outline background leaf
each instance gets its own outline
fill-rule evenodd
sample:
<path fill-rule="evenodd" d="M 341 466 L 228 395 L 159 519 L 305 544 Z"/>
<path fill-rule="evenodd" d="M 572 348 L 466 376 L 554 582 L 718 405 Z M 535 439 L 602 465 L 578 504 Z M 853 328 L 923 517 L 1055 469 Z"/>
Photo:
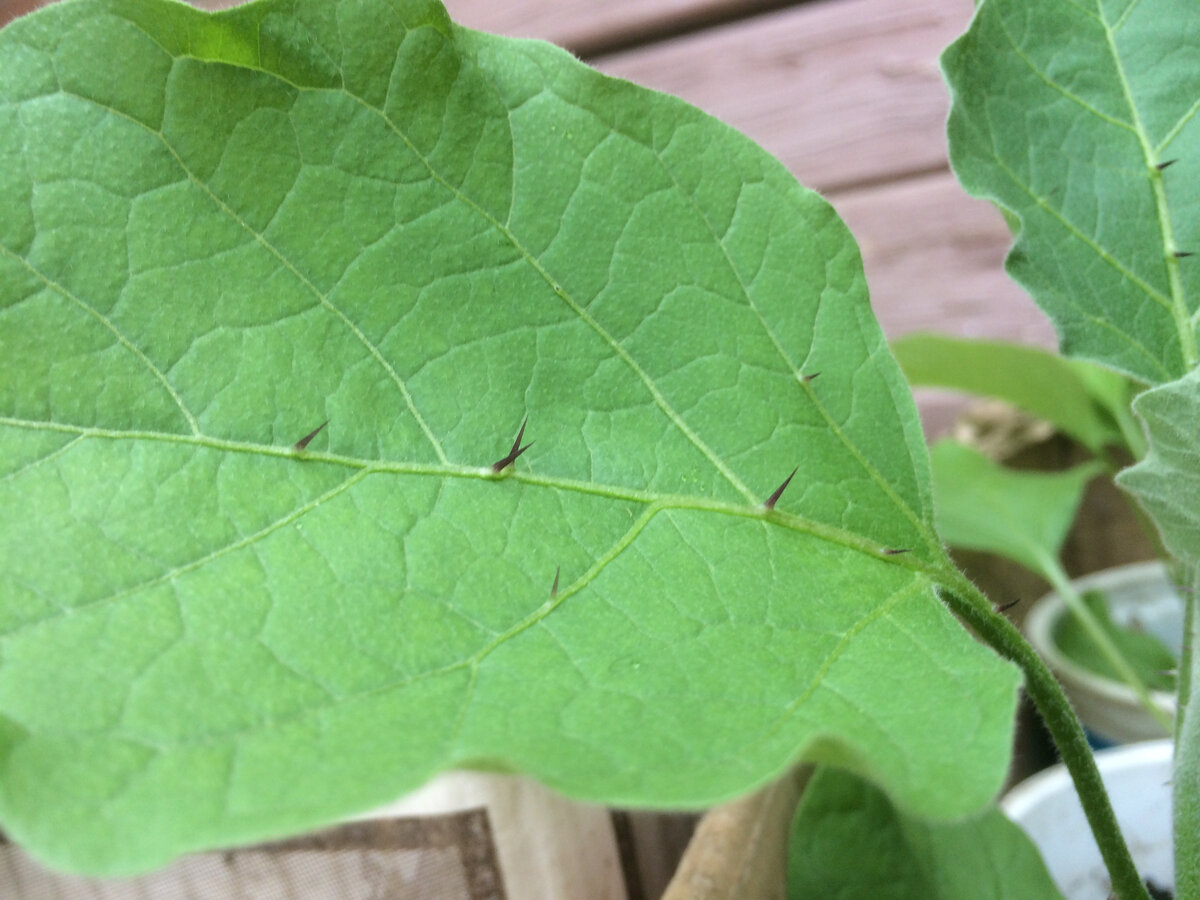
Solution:
<path fill-rule="evenodd" d="M 1152 690 L 1173 691 L 1177 687 L 1173 671 L 1178 665 L 1178 661 L 1162 641 L 1150 632 L 1132 627 L 1122 627 L 1113 620 L 1103 593 L 1096 591 L 1083 593 L 1083 602 L 1124 658 L 1146 685 Z M 1120 680 L 1121 676 L 1095 644 L 1088 633 L 1075 616 L 1063 616 L 1055 625 L 1053 639 L 1063 654 L 1091 671 L 1110 679 Z"/>
<path fill-rule="evenodd" d="M 1112 371 L 1081 361 L 1069 360 L 1039 348 L 1006 342 L 966 339 L 936 334 L 910 334 L 892 342 L 891 347 L 912 386 L 935 386 L 997 398 L 1049 422 L 1098 455 L 1109 445 L 1125 443 L 1116 417 L 1127 413 L 1131 394 L 1128 379 Z"/>
<path fill-rule="evenodd" d="M 528 772 L 574 796 L 621 804 L 700 805 L 743 792 L 778 775 L 802 752 L 881 778 L 901 803 L 930 814 L 956 815 L 983 805 L 999 786 L 1007 760 L 1017 674 L 967 637 L 930 590 L 953 573 L 933 529 L 927 461 L 912 399 L 871 315 L 855 243 L 831 209 L 752 143 L 679 101 L 600 76 L 557 49 L 457 30 L 436 2 L 260 2 L 209 17 L 174 2 L 79 0 L 22 18 L 0 33 L 0 415 L 0 557 L 0 817 L 7 832 L 55 865 L 110 873 L 147 867 L 185 850 L 301 830 L 390 799 L 455 764 Z M 526 417 L 528 451 L 500 476 L 494 472 Z M 796 465 L 801 468 L 773 511 L 761 504 Z"/>
<path fill-rule="evenodd" d="M 1173 253 L 1200 250 L 1195 146 L 1199 140 L 1200 68 L 1190 50 L 1200 42 L 1200 20 L 1189 0 L 1128 0 L 1088 4 L 1059 0 L 988 0 L 980 5 L 970 30 L 946 50 L 941 61 L 954 98 L 948 128 L 951 164 L 968 193 L 993 199 L 1019 217 L 1021 230 L 1007 263 L 1008 272 L 1027 289 L 1054 322 L 1065 353 L 1103 362 L 1152 385 L 1172 380 L 1197 363 L 1195 310 L 1200 268 Z"/>
<path fill-rule="evenodd" d="M 890 900 L 928 900 L 1061 898 L 1039 854 L 1024 832 L 994 807 L 976 817 L 952 824 L 921 820 L 898 811 L 881 790 L 848 773 L 826 765 L 813 776 L 801 800 L 793 826 L 788 865 L 788 896 L 797 899 L 823 897 L 868 897 Z"/>
<path fill-rule="evenodd" d="M 1052 580 L 1056 572 L 1058 555 L 1073 522 L 1087 482 L 1103 468 L 1097 463 L 1085 463 L 1064 472 L 1025 472 L 1005 468 L 966 446 L 946 439 L 931 447 L 939 530 L 946 542 L 952 546 L 1002 555 Z"/>

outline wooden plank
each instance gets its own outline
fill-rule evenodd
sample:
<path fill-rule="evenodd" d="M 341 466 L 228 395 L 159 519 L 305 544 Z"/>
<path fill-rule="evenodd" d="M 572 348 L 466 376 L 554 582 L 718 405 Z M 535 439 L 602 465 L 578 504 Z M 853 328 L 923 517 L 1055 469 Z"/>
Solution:
<path fill-rule="evenodd" d="M 1051 324 L 1030 298 L 1003 270 L 1003 261 L 1012 240 L 1002 217 L 990 204 L 966 196 L 948 171 L 828 197 L 859 240 L 874 311 L 889 339 L 913 331 L 933 331 L 964 336 L 1009 340 L 1053 348 L 1057 343 Z M 933 437 L 947 433 L 971 402 L 964 395 L 925 388 L 916 394 L 926 434 Z"/>
<path fill-rule="evenodd" d="M 968 197 L 947 170 L 943 172 L 828 197 L 859 240 L 876 315 L 890 337 L 917 330 L 933 330 L 960 335 L 1012 340 L 1046 346 L 1055 344 L 1052 326 L 1030 297 L 1005 274 L 1002 263 L 1012 239 L 1001 215 L 991 204 Z"/>
<path fill-rule="evenodd" d="M 971 4 L 933 0 L 824 0 L 631 52 L 592 60 L 604 72 L 679 96 L 744 132 L 782 160 L 806 185 L 826 191 L 928 171 L 947 164 L 943 135 L 949 100 L 937 67 L 937 55 L 969 24 Z"/>
<path fill-rule="evenodd" d="M 443 0 L 454 20 L 467 27 L 515 37 L 530 37 L 548 40 L 582 55 L 590 55 L 609 47 L 643 43 L 661 36 L 708 24 L 747 16 L 786 4 L 787 0 L 607 0 L 603 2 L 591 0 Z"/>
<path fill-rule="evenodd" d="M 514 900 L 626 900 L 629 896 L 618 857 L 615 832 L 609 812 L 602 807 L 570 801 L 529 779 L 469 772 L 445 773 L 397 803 L 330 830 L 277 843 L 188 855 L 157 871 L 131 878 L 92 878 L 61 874 L 42 868 L 17 846 L 0 841 L 0 896 L 62 900 L 141 900 L 160 897 L 193 897 L 208 900 L 240 900 L 247 897 L 270 897 L 279 900 L 354 900 L 365 897 L 405 898 L 409 900 L 480 900 L 505 896 Z"/>
<path fill-rule="evenodd" d="M 4 25 L 13 19 L 30 11 L 43 4 L 47 0 L 0 0 L 0 26 Z"/>

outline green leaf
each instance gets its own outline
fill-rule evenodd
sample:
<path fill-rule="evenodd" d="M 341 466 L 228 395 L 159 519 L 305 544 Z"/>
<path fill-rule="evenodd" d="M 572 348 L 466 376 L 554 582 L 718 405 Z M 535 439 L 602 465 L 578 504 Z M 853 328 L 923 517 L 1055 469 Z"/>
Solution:
<path fill-rule="evenodd" d="M 1116 373 L 1085 362 L 1070 360 L 1038 348 L 1005 342 L 964 339 L 935 334 L 912 334 L 892 342 L 891 348 L 912 386 L 935 386 L 997 398 L 1047 421 L 1097 454 L 1109 445 L 1125 443 L 1110 406 L 1121 397 L 1128 408 L 1128 379 Z"/>
<path fill-rule="evenodd" d="M 939 532 L 950 546 L 1000 554 L 1053 581 L 1057 573 L 1059 552 L 1072 524 L 1087 482 L 1103 468 L 1097 463 L 1086 463 L 1060 473 L 1015 471 L 999 465 L 973 449 L 952 441 L 939 441 L 931 449 Z"/>
<path fill-rule="evenodd" d="M 1062 898 L 1037 850 L 1023 831 L 994 807 L 976 817 L 953 823 L 933 822 L 914 817 L 897 808 L 881 790 L 850 774 L 825 766 L 814 775 L 805 790 L 794 821 L 788 857 L 788 896 L 797 900 L 821 897 L 867 897 L 891 900 L 988 900 L 1025 900 L 1029 898 Z"/>
<path fill-rule="evenodd" d="M 1191 570 L 1200 564 L 1200 458 L 1197 454 L 1198 434 L 1197 426 L 1200 421 L 1200 370 L 1193 370 L 1177 381 L 1155 388 L 1140 395 L 1134 403 L 1134 410 L 1144 423 L 1149 440 L 1149 452 L 1142 462 L 1118 475 L 1118 483 L 1136 496 L 1155 521 L 1168 551 Z"/>
<path fill-rule="evenodd" d="M 831 208 L 752 143 L 680 101 L 601 76 L 555 48 L 462 31 L 432 2 L 268 0 L 209 16 L 172 1 L 85 0 L 48 7 L 0 31 L 0 465 L 0 819 L 6 832 L 54 865 L 110 873 L 146 868 L 187 850 L 303 830 L 391 799 L 454 765 L 528 772 L 573 797 L 628 805 L 704 805 L 773 779 L 802 755 L 839 761 L 879 780 L 914 810 L 954 816 L 982 806 L 1000 785 L 1008 755 L 1017 673 L 971 640 L 934 597 L 933 585 L 956 578 L 933 529 L 927 461 L 913 401 L 870 313 L 857 247 Z M 496 474 L 525 418 L 525 454 Z M 773 510 L 762 503 L 796 465 L 800 470 Z"/>
<path fill-rule="evenodd" d="M 1083 602 L 1121 655 L 1149 688 L 1164 691 L 1175 691 L 1175 678 L 1171 671 L 1179 664 L 1170 651 L 1154 634 L 1131 627 L 1123 627 L 1114 622 L 1102 592 L 1090 591 L 1083 594 Z M 1066 656 L 1093 672 L 1110 679 L 1123 680 L 1121 676 L 1102 652 L 1077 617 L 1068 615 L 1061 618 L 1056 624 L 1053 636 L 1056 645 Z"/>
<path fill-rule="evenodd" d="M 1200 295 L 1200 267 L 1174 253 L 1200 251 L 1200 180 L 1195 177 L 1200 124 L 1195 115 L 1200 94 L 1200 60 L 1191 50 L 1200 43 L 1200 19 L 1191 0 L 1153 0 L 1083 3 L 1072 0 L 988 0 L 980 4 L 969 31 L 947 49 L 941 60 L 954 99 L 948 126 L 951 164 L 968 193 L 992 199 L 1019 217 L 1021 229 L 1006 268 L 1054 321 L 1065 353 L 1097 360 L 1153 385 L 1173 380 L 1197 364 L 1196 297 Z"/>

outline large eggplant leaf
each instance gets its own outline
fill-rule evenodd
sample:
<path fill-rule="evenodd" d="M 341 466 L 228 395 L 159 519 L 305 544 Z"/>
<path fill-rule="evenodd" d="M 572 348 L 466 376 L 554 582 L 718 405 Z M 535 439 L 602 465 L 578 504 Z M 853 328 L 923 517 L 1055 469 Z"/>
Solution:
<path fill-rule="evenodd" d="M 1200 251 L 1200 159 L 1194 149 L 1200 142 L 1200 63 L 1194 49 L 1200 44 L 1200 20 L 1192 0 L 984 0 L 968 32 L 946 50 L 941 61 L 954 98 L 948 128 L 952 166 L 967 191 L 994 200 L 1019 218 L 1020 231 L 1006 267 L 1055 322 L 1064 352 L 1110 365 L 1152 385 L 1173 380 L 1197 364 L 1196 299 L 1200 291 L 1200 263 L 1189 255 Z"/>
<path fill-rule="evenodd" d="M 824 766 L 809 782 L 794 820 L 788 859 L 788 896 L 794 900 L 823 897 L 867 897 L 891 900 L 1017 900 L 1062 898 L 1038 851 L 1022 830 L 994 807 L 975 817 L 952 823 L 927 822 L 896 808 L 881 790 L 847 772 Z"/>
<path fill-rule="evenodd" d="M 749 141 L 682 102 L 601 76 L 555 48 L 459 30 L 436 2 L 268 0 L 212 16 L 166 0 L 80 0 L 41 10 L 0 31 L 0 361 L 0 823 L 41 858 L 64 868 L 116 873 L 155 865 L 182 851 L 302 830 L 394 798 L 449 766 L 525 771 L 576 797 L 619 804 L 699 806 L 773 779 L 801 755 L 839 761 L 880 781 L 906 808 L 948 817 L 983 806 L 1004 777 L 1017 673 L 969 639 L 930 589 L 953 574 L 933 529 L 928 464 L 913 403 L 869 308 L 857 246 L 832 209 Z M 772 509 L 763 503 L 799 467 Z"/>

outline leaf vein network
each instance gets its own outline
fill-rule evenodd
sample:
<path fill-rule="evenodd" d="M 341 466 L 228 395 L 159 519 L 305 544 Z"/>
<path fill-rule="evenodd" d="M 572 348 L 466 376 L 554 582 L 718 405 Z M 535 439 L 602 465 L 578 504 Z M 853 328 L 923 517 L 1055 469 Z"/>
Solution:
<path fill-rule="evenodd" d="M 864 454 L 860 448 L 849 439 L 840 424 L 836 422 L 815 391 L 811 378 L 806 378 L 766 319 L 729 253 L 725 243 L 702 208 L 697 204 L 693 195 L 680 184 L 673 171 L 660 156 L 656 154 L 662 170 L 671 181 L 679 195 L 684 198 L 701 222 L 720 251 L 725 266 L 735 280 L 746 304 L 753 313 L 777 354 L 787 367 L 809 401 L 819 413 L 828 429 L 847 450 L 873 483 L 909 521 L 931 548 L 940 548 L 940 541 L 921 518 L 897 493 L 893 487 Z"/>
<path fill-rule="evenodd" d="M 600 338 L 612 350 L 643 384 L 655 403 L 673 425 L 695 446 L 736 490 L 750 501 L 756 496 L 728 466 L 689 425 L 662 393 L 653 379 L 626 348 L 609 333 L 546 269 L 510 228 L 457 188 L 436 170 L 431 162 L 386 113 L 351 92 L 342 90 L 344 95 L 379 117 L 426 169 L 435 182 L 501 234 L 570 310 Z"/>
<path fill-rule="evenodd" d="M 68 300 L 110 332 L 122 347 L 136 358 L 161 385 L 179 411 L 192 434 L 196 436 L 201 435 L 198 422 L 165 374 L 143 351 L 120 330 L 114 322 L 85 300 L 41 271 L 24 257 L 1 244 L 0 251 L 22 265 L 48 289 Z"/>

